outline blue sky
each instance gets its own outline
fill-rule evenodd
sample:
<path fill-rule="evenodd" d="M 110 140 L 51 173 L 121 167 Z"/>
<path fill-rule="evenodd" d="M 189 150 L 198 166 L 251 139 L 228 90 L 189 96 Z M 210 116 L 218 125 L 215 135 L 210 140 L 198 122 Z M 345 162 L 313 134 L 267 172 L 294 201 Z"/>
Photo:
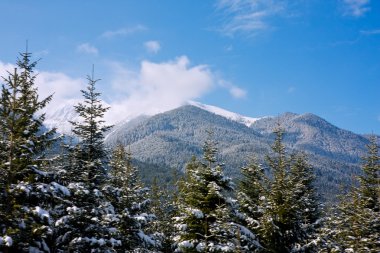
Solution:
<path fill-rule="evenodd" d="M 113 108 L 110 119 L 136 115 L 141 112 L 150 114 L 174 108 L 188 100 L 194 100 L 217 106 L 252 117 L 271 115 L 275 116 L 287 111 L 299 113 L 312 112 L 340 127 L 359 133 L 380 133 L 380 0 L 210 0 L 169 0 L 99 1 L 95 0 L 37 1 L 1 0 L 0 5 L 2 12 L 0 51 L 0 74 L 5 75 L 5 70 L 11 68 L 19 52 L 24 50 L 26 39 L 36 59 L 42 58 L 38 65 L 39 77 L 38 83 L 43 96 L 55 91 L 55 101 L 50 107 L 62 105 L 71 99 L 80 97 L 79 91 L 86 83 L 85 78 L 94 63 L 96 76 L 102 79 L 98 86 L 105 99 Z"/>

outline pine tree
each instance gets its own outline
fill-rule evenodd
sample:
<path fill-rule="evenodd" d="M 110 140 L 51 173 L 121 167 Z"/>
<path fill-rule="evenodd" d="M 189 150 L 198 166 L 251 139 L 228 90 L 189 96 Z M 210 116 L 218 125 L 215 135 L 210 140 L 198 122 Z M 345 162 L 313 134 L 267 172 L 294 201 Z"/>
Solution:
<path fill-rule="evenodd" d="M 375 212 L 380 212 L 380 165 L 379 148 L 377 143 L 377 139 L 374 135 L 370 139 L 370 144 L 367 146 L 368 150 L 368 155 L 365 157 L 363 157 L 364 162 L 363 169 L 363 175 L 359 177 L 359 181 L 360 185 L 359 192 L 363 200 L 363 207 L 373 210 Z"/>
<path fill-rule="evenodd" d="M 160 250 L 161 252 L 170 253 L 172 252 L 172 246 L 173 242 L 171 239 L 173 235 L 174 229 L 173 225 L 172 220 L 175 215 L 177 211 L 177 207 L 175 205 L 177 198 L 177 190 L 173 182 L 178 182 L 178 175 L 173 175 L 172 182 L 166 183 L 160 182 L 158 178 L 154 177 L 151 187 L 151 194 L 150 192 L 151 203 L 150 208 L 152 213 L 155 214 L 156 218 L 150 225 L 150 230 L 154 235 L 157 241 L 159 241 L 161 245 Z"/>
<path fill-rule="evenodd" d="M 93 75 L 87 77 L 88 85 L 86 90 L 81 90 L 84 100 L 84 102 L 74 106 L 75 110 L 84 121 L 78 122 L 70 122 L 73 126 L 73 133 L 80 139 L 80 150 L 78 160 L 84 163 L 79 165 L 86 168 L 84 173 L 80 173 L 86 177 L 82 179 L 96 184 L 100 184 L 106 175 L 106 171 L 105 166 L 107 154 L 104 145 L 104 134 L 113 127 L 104 125 L 104 115 L 107 110 L 108 112 L 109 107 L 104 106 L 100 98 L 101 93 L 96 92 L 95 84 L 101 79 L 95 80 Z"/>
<path fill-rule="evenodd" d="M 174 218 L 176 230 L 176 234 L 173 239 L 176 245 L 176 252 L 234 252 L 238 251 L 245 252 L 254 252 L 258 247 L 255 237 L 249 230 L 236 222 L 236 218 L 237 210 L 236 201 L 227 195 L 233 190 L 233 185 L 230 178 L 224 176 L 222 165 L 217 162 L 216 157 L 217 151 L 216 144 L 209 133 L 209 138 L 207 139 L 203 148 L 204 154 L 204 162 L 197 161 L 194 157 L 187 166 L 184 180 L 180 183 L 178 203 L 178 216 Z"/>
<path fill-rule="evenodd" d="M 114 226 L 117 218 L 114 207 L 106 197 L 103 191 L 104 184 L 107 180 L 107 172 L 106 168 L 107 154 L 104 144 L 104 134 L 112 127 L 104 125 L 103 117 L 108 108 L 103 105 L 100 99 L 100 93 L 96 92 L 95 85 L 98 82 L 93 77 L 87 77 L 88 83 L 87 90 L 81 91 L 85 101 L 73 107 L 83 121 L 77 122 L 72 122 L 73 128 L 73 133 L 79 138 L 79 143 L 73 147 L 70 148 L 71 152 L 70 156 L 71 160 L 70 165 L 67 169 L 67 179 L 68 183 L 67 187 L 71 192 L 71 198 L 66 201 L 65 205 L 60 207 L 60 215 L 55 223 L 57 230 L 57 236 L 56 243 L 58 252 L 81 252 L 85 251 L 96 252 L 113 252 L 116 247 L 120 246 L 121 242 L 114 237 L 118 237 L 118 231 Z"/>
<path fill-rule="evenodd" d="M 268 180 L 261 165 L 257 163 L 256 159 L 252 159 L 248 166 L 242 168 L 241 170 L 242 178 L 239 183 L 239 186 L 237 194 L 237 198 L 239 203 L 240 211 L 242 214 L 246 225 L 252 232 L 259 233 L 260 223 L 259 219 L 263 216 L 263 208 L 262 203 L 265 199 L 268 194 Z"/>
<path fill-rule="evenodd" d="M 147 234 L 147 229 L 149 224 L 154 219 L 154 215 L 149 213 L 149 208 L 150 200 L 148 197 L 149 189 L 143 186 L 139 178 L 138 172 L 137 168 L 132 165 L 132 156 L 130 151 L 126 152 L 125 148 L 120 144 L 114 149 L 110 165 L 110 183 L 107 189 L 108 195 L 112 199 L 111 202 L 114 207 L 119 220 L 116 225 L 119 231 L 121 244 L 118 252 L 133 252 L 140 251 L 158 248 L 157 242 L 153 238 L 151 235 Z"/>
<path fill-rule="evenodd" d="M 283 134 L 283 130 L 279 128 L 275 130 L 276 138 L 272 149 L 275 155 L 266 157 L 268 165 L 273 174 L 273 179 L 270 183 L 268 188 L 267 195 L 262 198 L 263 213 L 259 220 L 260 225 L 258 233 L 260 240 L 268 252 L 306 252 L 311 251 L 313 247 L 313 243 L 309 242 L 313 236 L 314 231 L 313 227 L 319 216 L 317 196 L 315 196 L 313 186 L 313 175 L 311 167 L 307 163 L 304 155 L 293 155 L 289 157 L 286 154 L 285 148 L 282 142 Z"/>
<path fill-rule="evenodd" d="M 291 162 L 289 174 L 289 179 L 292 185 L 292 193 L 294 196 L 295 205 L 297 206 L 297 213 L 299 230 L 297 230 L 296 235 L 297 240 L 292 247 L 292 252 L 314 252 L 317 244 L 315 243 L 317 230 L 319 226 L 319 220 L 321 216 L 319 198 L 315 191 L 314 184 L 315 176 L 313 172 L 313 168 L 308 164 L 306 154 L 293 154 L 290 159 Z"/>
<path fill-rule="evenodd" d="M 331 250 L 337 252 L 341 251 L 348 252 L 379 252 L 380 248 L 380 212 L 379 208 L 380 204 L 380 163 L 379 150 L 376 138 L 372 136 L 368 148 L 368 155 L 362 159 L 365 161 L 362 167 L 363 173 L 359 178 L 360 187 L 353 187 L 349 193 L 341 197 L 341 202 L 334 211 L 334 215 L 329 218 L 325 226 L 320 232 L 322 238 L 321 245 L 321 251 Z"/>
<path fill-rule="evenodd" d="M 49 252 L 53 235 L 53 222 L 50 210 L 52 206 L 59 202 L 59 198 L 67 193 L 67 189 L 53 181 L 54 175 L 47 166 L 46 151 L 55 140 L 55 129 L 46 132 L 43 128 L 43 123 L 45 115 L 40 111 L 51 101 L 52 95 L 40 101 L 35 83 L 36 76 L 33 72 L 37 62 L 31 61 L 31 54 L 27 51 L 20 54 L 16 67 L 13 72 L 8 72 L 8 77 L 3 78 L 3 83 L 0 101 L 0 169 L 2 173 L 1 192 L 0 249 L 6 252 L 27 252 L 35 250 L 41 252 Z"/>

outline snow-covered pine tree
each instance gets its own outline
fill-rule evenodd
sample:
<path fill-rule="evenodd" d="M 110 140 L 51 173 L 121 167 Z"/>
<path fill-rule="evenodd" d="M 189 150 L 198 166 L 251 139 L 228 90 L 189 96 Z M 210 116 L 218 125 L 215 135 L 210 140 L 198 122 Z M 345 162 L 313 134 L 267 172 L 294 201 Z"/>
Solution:
<path fill-rule="evenodd" d="M 155 239 L 159 241 L 161 245 L 160 252 L 169 253 L 173 252 L 172 245 L 173 243 L 171 239 L 173 235 L 174 229 L 173 225 L 172 220 L 176 212 L 176 193 L 177 189 L 173 183 L 178 181 L 178 178 L 175 174 L 173 177 L 173 182 L 168 182 L 162 182 L 155 176 L 153 180 L 151 186 L 150 198 L 151 200 L 150 208 L 152 213 L 155 214 L 156 218 L 149 226 L 149 230 L 154 234 Z"/>
<path fill-rule="evenodd" d="M 179 187 L 178 208 L 178 216 L 173 218 L 175 223 L 176 233 L 173 239 L 175 243 L 175 252 L 254 252 L 259 246 L 253 234 L 243 226 L 235 222 L 237 213 L 236 201 L 227 195 L 233 190 L 233 185 L 230 178 L 224 176 L 222 165 L 217 162 L 216 158 L 217 150 L 215 141 L 212 140 L 210 132 L 209 137 L 206 141 L 203 148 L 204 154 L 204 162 L 197 161 L 194 157 L 187 166 L 185 176 Z"/>
<path fill-rule="evenodd" d="M 370 137 L 370 143 L 368 146 L 368 155 L 363 158 L 364 162 L 362 169 L 363 173 L 359 178 L 360 187 L 353 187 L 352 190 L 341 198 L 341 202 L 335 211 L 333 216 L 329 217 L 325 227 L 321 231 L 322 242 L 320 247 L 321 251 L 342 252 L 379 252 L 380 248 L 380 166 L 379 148 L 376 137 Z"/>
<path fill-rule="evenodd" d="M 286 154 L 285 148 L 282 142 L 283 134 L 283 130 L 279 128 L 275 129 L 276 138 L 272 149 L 275 155 L 266 157 L 269 167 L 273 174 L 273 178 L 266 196 L 262 197 L 263 213 L 259 220 L 260 224 L 258 235 L 265 248 L 270 252 L 289 252 L 306 251 L 313 247 L 307 243 L 314 223 L 318 218 L 318 203 L 312 186 L 313 180 L 311 167 L 307 163 L 303 155 L 294 155 L 289 158 Z"/>
<path fill-rule="evenodd" d="M 132 156 L 130 151 L 126 151 L 124 145 L 118 144 L 113 151 L 110 163 L 110 184 L 104 189 L 109 197 L 117 215 L 118 221 L 115 225 L 118 229 L 121 246 L 117 249 L 121 252 L 147 252 L 156 249 L 160 246 L 147 231 L 148 226 L 156 216 L 149 213 L 149 208 L 150 200 L 148 195 L 149 189 L 144 186 L 139 177 L 137 168 L 132 165 Z"/>
<path fill-rule="evenodd" d="M 80 145 L 79 160 L 84 164 L 80 164 L 85 170 L 80 174 L 85 176 L 84 180 L 88 181 L 94 184 L 100 184 L 105 179 L 106 173 L 106 163 L 107 153 L 104 144 L 104 134 L 113 127 L 105 125 L 104 115 L 108 110 L 110 108 L 104 105 L 100 98 L 101 93 L 97 92 L 95 85 L 101 79 L 95 80 L 94 78 L 94 74 L 91 76 L 87 76 L 88 85 L 86 90 L 81 90 L 84 99 L 83 103 L 78 103 L 78 105 L 74 106 L 76 112 L 81 117 L 83 121 L 74 122 L 70 122 L 73 127 L 73 132 L 80 140 L 79 147 Z"/>
<path fill-rule="evenodd" d="M 380 159 L 378 141 L 376 136 L 371 136 L 370 140 L 370 144 L 367 146 L 368 150 L 367 156 L 363 157 L 364 165 L 362 166 L 363 174 L 362 176 L 359 176 L 359 180 L 360 184 L 359 193 L 363 200 L 362 204 L 364 208 L 370 209 L 376 212 L 380 212 Z"/>
<path fill-rule="evenodd" d="M 292 245 L 292 252 L 313 252 L 317 246 L 315 242 L 317 232 L 316 231 L 318 227 L 321 216 L 319 199 L 314 188 L 314 183 L 315 177 L 312 166 L 308 164 L 306 155 L 302 153 L 298 154 L 293 154 L 290 159 L 291 162 L 290 167 L 290 181 L 292 185 L 292 191 L 294 195 L 295 205 L 297 205 L 298 221 L 300 223 L 300 230 L 296 232 L 297 242 Z"/>
<path fill-rule="evenodd" d="M 238 201 L 239 205 L 239 209 L 243 217 L 244 223 L 250 230 L 257 234 L 260 230 L 260 221 L 259 221 L 263 214 L 264 209 L 262 205 L 268 195 L 268 187 L 269 181 L 264 172 L 264 170 L 260 164 L 255 160 L 257 159 L 252 159 L 249 164 L 241 169 L 242 178 L 240 179 L 238 187 L 237 196 Z"/>
<path fill-rule="evenodd" d="M 78 137 L 79 142 L 75 147 L 69 148 L 72 152 L 69 156 L 72 160 L 67 171 L 68 188 L 71 192 L 71 198 L 67 201 L 65 205 L 60 207 L 60 216 L 55 223 L 57 230 L 57 236 L 56 243 L 58 252 L 114 252 L 114 248 L 120 246 L 121 242 L 113 237 L 118 237 L 118 232 L 114 225 L 117 220 L 114 208 L 103 193 L 102 190 L 107 179 L 106 163 L 107 161 L 107 153 L 103 143 L 104 139 L 104 133 L 112 127 L 104 125 L 103 117 L 108 108 L 103 105 L 100 99 L 100 93 L 96 92 L 95 85 L 97 81 L 93 76 L 87 76 L 88 84 L 87 89 L 81 91 L 85 101 L 75 106 L 75 110 L 83 121 L 72 122 L 74 134 Z"/>
<path fill-rule="evenodd" d="M 8 77 L 3 78 L 4 83 L 2 87 L 0 102 L 0 166 L 2 173 L 1 191 L 0 250 L 7 252 L 50 252 L 53 238 L 53 221 L 51 215 L 50 208 L 58 202 L 61 197 L 67 195 L 67 189 L 53 181 L 54 175 L 49 170 L 44 156 L 48 148 L 56 139 L 54 138 L 55 130 L 45 131 L 43 127 L 44 115 L 41 111 L 51 99 L 51 95 L 40 101 L 35 84 L 35 78 L 34 69 L 37 63 L 31 60 L 31 53 L 27 51 L 20 54 L 16 67 L 12 72 L 8 72 Z"/>
<path fill-rule="evenodd" d="M 283 133 L 282 129 L 275 129 L 276 138 L 272 148 L 274 155 L 265 157 L 273 175 L 273 179 L 271 183 L 268 196 L 265 197 L 264 208 L 264 212 L 260 220 L 261 226 L 259 236 L 261 240 L 260 241 L 269 252 L 290 252 L 292 244 L 296 242 L 296 237 L 295 232 L 300 230 L 297 214 L 297 206 L 293 204 L 295 200 L 291 190 L 292 185 L 289 179 L 289 159 L 286 157 L 285 148 L 282 142 Z"/>

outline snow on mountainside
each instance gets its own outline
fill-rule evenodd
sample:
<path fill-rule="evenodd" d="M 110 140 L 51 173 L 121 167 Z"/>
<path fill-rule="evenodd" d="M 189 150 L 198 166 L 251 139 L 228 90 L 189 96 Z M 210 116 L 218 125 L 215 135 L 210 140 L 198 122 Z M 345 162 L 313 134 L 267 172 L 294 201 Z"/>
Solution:
<path fill-rule="evenodd" d="M 74 105 L 77 105 L 82 100 L 70 100 L 65 103 L 58 106 L 54 108 L 49 108 L 46 112 L 46 118 L 44 124 L 47 128 L 51 128 L 56 127 L 59 133 L 67 134 L 71 134 L 71 129 L 72 127 L 69 121 L 79 121 L 80 119 L 74 110 Z M 215 106 L 203 104 L 195 101 L 189 101 L 188 104 L 223 117 L 236 122 L 243 124 L 249 127 L 255 122 L 261 118 L 257 118 L 247 117 Z M 133 119 L 127 116 L 124 118 L 120 118 L 119 122 L 110 122 L 110 124 L 115 124 L 115 127 L 122 125 L 132 120 Z M 108 104 L 104 103 L 105 106 L 109 106 Z M 139 116 L 138 117 L 142 116 L 143 114 Z"/>
<path fill-rule="evenodd" d="M 210 112 L 215 114 L 226 118 L 237 122 L 245 125 L 249 127 L 258 120 L 263 119 L 261 118 L 254 118 L 245 116 L 232 112 L 226 110 L 215 106 L 203 104 L 198 102 L 193 101 L 189 101 L 188 104 L 191 105 L 195 106 L 199 108 Z M 267 117 L 262 117 L 265 118 Z"/>
<path fill-rule="evenodd" d="M 44 126 L 50 129 L 55 127 L 58 133 L 64 134 L 71 135 L 72 126 L 70 121 L 75 121 L 73 122 L 81 121 L 81 119 L 75 111 L 74 106 L 79 105 L 77 104 L 84 101 L 80 99 L 72 99 L 72 100 L 64 101 L 66 102 L 54 107 L 48 107 L 45 112 L 45 117 Z M 107 103 L 103 102 L 103 105 L 107 107 L 109 106 Z"/>
<path fill-rule="evenodd" d="M 75 111 L 73 106 L 78 104 L 78 100 L 70 100 L 65 102 L 65 103 L 53 108 L 48 108 L 45 113 L 45 119 L 44 123 L 45 127 L 49 128 L 50 129 L 55 127 L 59 133 L 66 134 L 70 135 L 72 127 L 69 121 L 75 121 L 79 120 L 79 116 L 78 115 Z"/>

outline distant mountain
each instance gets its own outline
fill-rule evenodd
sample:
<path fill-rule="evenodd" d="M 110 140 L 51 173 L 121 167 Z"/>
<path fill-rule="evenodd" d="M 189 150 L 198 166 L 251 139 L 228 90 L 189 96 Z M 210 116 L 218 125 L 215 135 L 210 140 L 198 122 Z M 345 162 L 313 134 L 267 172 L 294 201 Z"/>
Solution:
<path fill-rule="evenodd" d="M 74 99 L 65 101 L 65 103 L 55 107 L 54 108 L 50 107 L 45 111 L 45 119 L 44 123 L 45 127 L 50 129 L 55 127 L 59 133 L 68 135 L 72 135 L 72 126 L 70 121 L 75 121 L 73 122 L 81 121 L 81 119 L 75 111 L 74 105 L 75 106 L 79 104 L 77 103 L 84 102 L 80 99 Z M 110 105 L 102 101 L 102 103 L 106 108 Z"/>
<path fill-rule="evenodd" d="M 286 113 L 278 117 L 266 118 L 259 120 L 250 126 L 264 136 L 268 136 L 272 134 L 274 127 L 280 125 L 285 131 L 285 141 L 288 145 L 288 146 L 297 150 L 304 150 L 311 154 L 315 154 L 328 157 L 332 157 L 336 160 L 347 162 L 356 163 L 360 162 L 360 157 L 364 154 L 366 150 L 365 146 L 368 142 L 368 137 L 365 137 L 346 130 L 341 129 L 331 124 L 325 120 L 317 116 L 310 113 L 300 115 L 292 113 Z"/>
<path fill-rule="evenodd" d="M 271 153 L 271 146 L 274 140 L 273 129 L 279 125 L 285 130 L 284 141 L 288 152 L 305 152 L 315 169 L 317 177 L 317 185 L 324 198 L 331 201 L 340 190 L 341 186 L 346 187 L 354 183 L 353 176 L 358 175 L 361 162 L 360 158 L 365 154 L 369 136 L 363 136 L 338 128 L 325 120 L 313 114 L 303 114 L 285 113 L 277 117 L 252 118 L 243 116 L 217 107 L 191 102 L 189 104 L 170 111 L 151 116 L 142 116 L 116 125 L 106 137 L 106 144 L 111 147 L 119 142 L 130 147 L 133 155 L 144 168 L 142 169 L 145 181 L 150 181 L 155 174 L 165 175 L 166 179 L 173 169 L 183 170 L 184 166 L 193 156 L 201 156 L 203 143 L 207 136 L 207 130 L 212 130 L 219 149 L 219 160 L 225 164 L 226 173 L 238 179 L 241 167 L 247 164 L 252 157 L 256 157 L 264 164 L 264 156 Z"/>
<path fill-rule="evenodd" d="M 192 101 L 191 100 L 188 104 L 210 112 L 220 116 L 222 116 L 226 118 L 236 122 L 241 123 L 249 127 L 250 126 L 255 122 L 260 119 L 263 119 L 261 118 L 254 118 L 245 116 L 232 112 L 226 110 L 215 106 L 203 104 L 198 102 Z"/>

